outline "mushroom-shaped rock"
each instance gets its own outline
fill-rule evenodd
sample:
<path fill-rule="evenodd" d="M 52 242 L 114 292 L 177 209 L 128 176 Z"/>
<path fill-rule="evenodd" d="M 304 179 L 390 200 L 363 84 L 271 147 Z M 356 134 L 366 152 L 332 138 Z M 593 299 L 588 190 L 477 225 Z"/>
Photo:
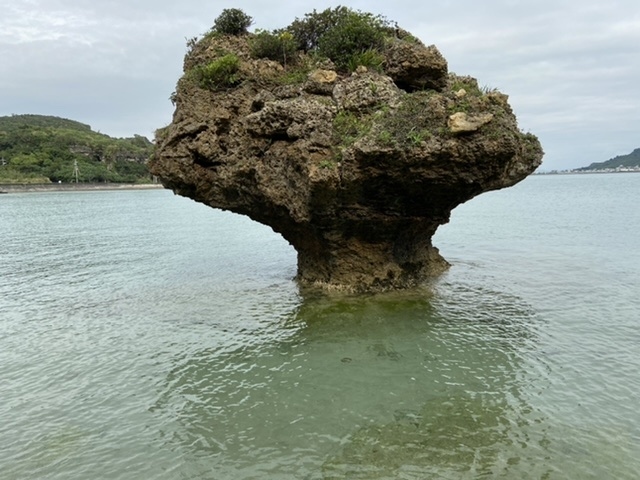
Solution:
<path fill-rule="evenodd" d="M 542 150 L 535 136 L 520 131 L 505 95 L 481 90 L 474 79 L 446 73 L 446 64 L 437 51 L 405 36 L 394 37 L 386 47 L 383 71 L 361 67 L 354 73 L 332 69 L 301 52 L 283 68 L 273 66 L 272 60 L 250 58 L 252 36 L 207 35 L 186 55 L 184 76 L 179 81 L 174 98 L 176 108 L 172 123 L 156 133 L 156 153 L 149 166 L 166 187 L 210 206 L 237 212 L 272 227 L 294 246 L 298 255 L 298 278 L 301 283 L 360 291 L 413 287 L 448 266 L 430 241 L 438 226 L 448 222 L 452 208 L 485 191 L 511 186 L 529 175 L 541 162 Z M 222 64 L 234 66 L 214 84 L 201 79 Z"/>

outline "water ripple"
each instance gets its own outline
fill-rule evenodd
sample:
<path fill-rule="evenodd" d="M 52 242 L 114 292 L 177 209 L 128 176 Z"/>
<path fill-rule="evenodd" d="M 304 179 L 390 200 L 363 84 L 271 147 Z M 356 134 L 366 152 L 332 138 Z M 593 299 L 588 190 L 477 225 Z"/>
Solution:
<path fill-rule="evenodd" d="M 507 218 L 494 218 L 502 200 L 493 196 L 452 221 L 467 228 L 441 236 L 438 243 L 455 266 L 436 283 L 414 292 L 374 296 L 322 298 L 299 292 L 294 282 L 296 254 L 269 229 L 159 191 L 5 196 L 0 203 L 3 241 L 0 253 L 0 357 L 3 400 L 0 404 L 3 478 L 293 479 L 472 478 L 635 478 L 640 466 L 640 423 L 636 403 L 640 366 L 635 238 L 626 239 L 611 213 L 602 221 L 627 254 L 623 261 L 603 248 L 600 236 L 578 237 L 553 228 L 538 191 L 516 190 L 510 195 L 525 195 L 515 205 L 534 206 L 542 211 L 506 209 Z M 539 250 L 533 220 L 545 222 L 555 243 Z M 570 232 L 591 230 L 583 219 L 565 218 Z M 590 192 L 606 201 L 593 184 Z M 562 188 L 546 194 L 563 197 Z"/>

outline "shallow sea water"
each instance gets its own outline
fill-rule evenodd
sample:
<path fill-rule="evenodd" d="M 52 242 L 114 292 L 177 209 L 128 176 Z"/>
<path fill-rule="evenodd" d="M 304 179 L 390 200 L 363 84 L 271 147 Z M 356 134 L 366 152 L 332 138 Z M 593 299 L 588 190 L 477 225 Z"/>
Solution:
<path fill-rule="evenodd" d="M 485 194 L 454 210 L 450 224 L 441 228 L 433 241 L 453 266 L 444 276 L 416 291 L 369 296 L 323 297 L 300 291 L 294 281 L 296 254 L 275 232 L 239 216 L 214 210 L 164 191 L 132 191 L 0 195 L 0 477 L 10 479 L 468 479 L 481 478 L 636 479 L 640 468 L 640 298 L 640 252 L 637 248 L 640 214 L 634 209 L 640 190 L 640 174 L 568 176 L 535 176 L 510 189 Z"/>

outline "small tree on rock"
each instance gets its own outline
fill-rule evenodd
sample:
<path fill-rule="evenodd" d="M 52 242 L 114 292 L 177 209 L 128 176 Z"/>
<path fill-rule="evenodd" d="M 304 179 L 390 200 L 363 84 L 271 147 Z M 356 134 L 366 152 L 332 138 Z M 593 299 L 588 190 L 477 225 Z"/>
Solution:
<path fill-rule="evenodd" d="M 220 15 L 215 20 L 212 30 L 218 33 L 230 35 L 239 35 L 246 34 L 253 22 L 253 18 L 240 9 L 234 8 L 229 9 L 224 9 Z"/>
<path fill-rule="evenodd" d="M 354 10 L 343 6 L 339 6 L 333 9 L 329 8 L 321 12 L 314 11 L 305 15 L 302 19 L 296 19 L 287 29 L 293 36 L 299 48 L 306 52 L 314 52 L 332 60 L 340 70 L 345 71 L 349 69 L 349 65 L 361 63 L 367 54 L 376 66 L 381 60 L 373 57 L 384 48 L 385 38 L 395 35 L 395 30 L 387 19 L 381 16 Z"/>

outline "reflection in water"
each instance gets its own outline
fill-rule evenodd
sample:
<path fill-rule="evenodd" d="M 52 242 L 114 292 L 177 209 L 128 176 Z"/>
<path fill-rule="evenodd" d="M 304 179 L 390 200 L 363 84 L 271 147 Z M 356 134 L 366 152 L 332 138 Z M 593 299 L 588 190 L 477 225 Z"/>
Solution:
<path fill-rule="evenodd" d="M 225 214 L 163 192 L 108 192 L 10 195 L 0 201 L 4 250 L 0 249 L 0 350 L 1 380 L 0 425 L 2 478 L 77 479 L 229 479 L 466 478 L 637 479 L 640 468 L 639 359 L 636 217 L 615 206 L 629 204 L 640 176 L 535 176 L 506 196 L 487 194 L 463 209 L 439 242 L 454 267 L 425 292 L 360 298 L 320 298 L 295 286 L 295 253 L 280 239 L 244 218 Z M 545 243 L 540 244 L 540 225 L 544 225 Z"/>
<path fill-rule="evenodd" d="M 523 358 L 535 340 L 532 311 L 516 299 L 499 292 L 458 291 L 465 308 L 459 308 L 450 299 L 435 301 L 425 292 L 401 293 L 355 298 L 307 298 L 282 321 L 272 323 L 248 322 L 257 327 L 248 332 L 240 319 L 236 333 L 244 338 L 235 349 L 210 348 L 176 360 L 153 411 L 167 419 L 166 439 L 191 457 L 184 467 L 194 476 L 212 470 L 221 478 L 251 478 L 259 474 L 290 478 L 415 478 L 492 474 L 511 472 L 546 472 L 534 459 L 545 452 L 544 432 L 526 427 L 539 421 L 521 391 L 522 382 L 538 381 L 526 371 Z"/>

